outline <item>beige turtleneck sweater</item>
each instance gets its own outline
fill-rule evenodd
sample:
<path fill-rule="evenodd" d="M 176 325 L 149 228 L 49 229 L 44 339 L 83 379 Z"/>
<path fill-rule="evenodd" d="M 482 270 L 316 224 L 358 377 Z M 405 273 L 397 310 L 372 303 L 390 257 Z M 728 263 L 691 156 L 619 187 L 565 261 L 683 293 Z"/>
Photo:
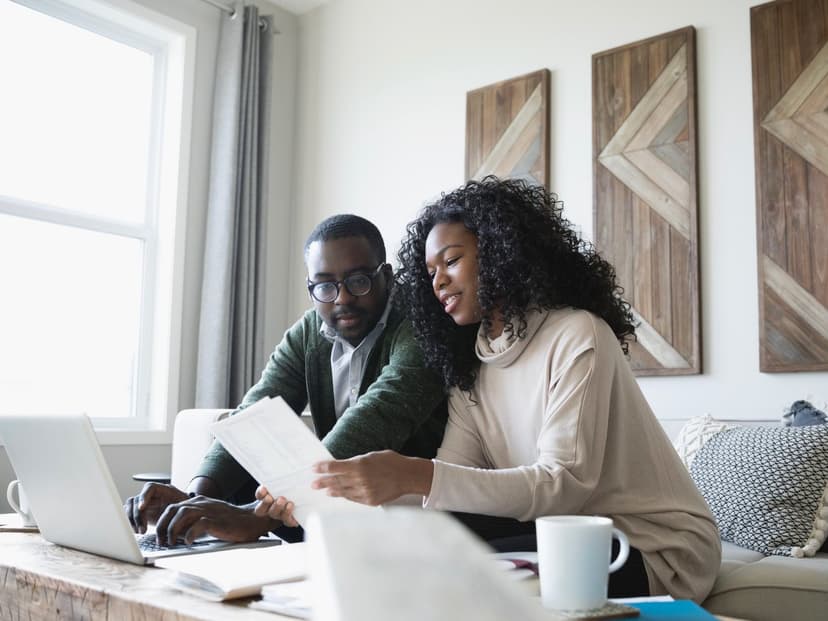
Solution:
<path fill-rule="evenodd" d="M 718 531 L 711 513 L 642 394 L 612 330 L 603 320 L 583 310 L 567 309 L 527 313 L 527 330 L 523 340 L 504 334 L 493 342 L 480 333 L 476 352 L 482 363 L 471 395 L 454 388 L 449 399 L 449 422 L 436 459 L 431 491 L 423 505 L 428 508 L 510 517 L 525 521 L 551 514 L 592 514 L 610 517 L 642 554 L 648 573 L 651 593 L 701 601 L 711 589 L 719 567 L 721 551 Z"/>

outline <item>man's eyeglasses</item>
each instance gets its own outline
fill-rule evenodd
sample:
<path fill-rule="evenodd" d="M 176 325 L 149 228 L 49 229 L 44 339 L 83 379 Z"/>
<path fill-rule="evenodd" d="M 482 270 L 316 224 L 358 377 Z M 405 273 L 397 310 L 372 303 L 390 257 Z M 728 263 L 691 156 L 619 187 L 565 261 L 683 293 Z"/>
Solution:
<path fill-rule="evenodd" d="M 307 282 L 308 291 L 314 299 L 322 303 L 331 303 L 335 301 L 339 295 L 340 287 L 344 285 L 345 288 L 351 296 L 360 297 L 366 295 L 371 292 L 374 279 L 386 264 L 382 262 L 372 273 L 356 273 L 349 276 L 340 281 L 326 281 L 314 283 L 309 280 Z"/>

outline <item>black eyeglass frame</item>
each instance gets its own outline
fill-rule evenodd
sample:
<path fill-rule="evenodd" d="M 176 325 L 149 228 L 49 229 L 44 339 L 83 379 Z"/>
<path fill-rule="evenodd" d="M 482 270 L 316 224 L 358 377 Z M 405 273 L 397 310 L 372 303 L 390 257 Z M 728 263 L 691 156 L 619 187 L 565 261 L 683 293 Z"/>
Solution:
<path fill-rule="evenodd" d="M 372 272 L 368 273 L 359 272 L 352 274 L 341 280 L 336 281 L 332 280 L 328 280 L 319 282 L 313 282 L 306 278 L 307 288 L 310 296 L 315 300 L 321 303 L 332 303 L 339 297 L 340 289 L 343 285 L 349 294 L 355 297 L 361 297 L 370 294 L 373 289 L 373 284 L 375 279 L 381 272 L 388 263 L 382 262 Z M 361 293 L 354 293 L 348 283 L 348 280 L 356 277 L 367 277 L 369 281 L 367 290 Z M 314 294 L 314 289 L 321 285 L 333 285 L 336 289 L 336 294 L 329 300 L 322 300 Z"/>

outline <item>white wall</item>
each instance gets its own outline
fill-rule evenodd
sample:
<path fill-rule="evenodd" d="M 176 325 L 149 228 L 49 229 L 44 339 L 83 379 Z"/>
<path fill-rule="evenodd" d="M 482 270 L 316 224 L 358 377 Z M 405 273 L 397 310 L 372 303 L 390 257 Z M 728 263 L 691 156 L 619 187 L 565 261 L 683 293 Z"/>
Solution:
<path fill-rule="evenodd" d="M 293 266 L 298 284 L 302 281 L 301 243 L 317 221 L 336 212 L 355 212 L 375 221 L 395 251 L 405 228 L 423 202 L 463 182 L 465 94 L 472 89 L 545 67 L 551 69 L 551 187 L 565 202 L 565 213 L 589 237 L 592 231 L 591 54 L 692 24 L 697 30 L 699 189 L 704 374 L 677 378 L 642 378 L 640 383 L 658 416 L 673 433 L 684 419 L 704 412 L 727 419 L 776 419 L 793 400 L 809 396 L 819 406 L 828 401 L 827 373 L 765 374 L 758 373 L 758 328 L 749 7 L 759 0 L 578 0 L 418 0 L 336 0 L 301 17 L 297 158 Z M 299 284 L 291 290 L 291 315 L 296 316 L 307 306 L 307 296 Z"/>
<path fill-rule="evenodd" d="M 551 69 L 551 186 L 566 202 L 566 215 L 591 236 L 591 54 L 688 25 L 697 29 L 701 265 L 704 375 L 678 378 L 642 378 L 640 385 L 670 432 L 688 417 L 705 412 L 721 418 L 774 419 L 796 398 L 809 397 L 819 406 L 828 401 L 828 374 L 759 374 L 758 369 L 758 328 L 749 24 L 749 7 L 760 0 L 582 0 L 578 2 L 559 0 L 334 0 L 329 4 L 299 18 L 260 2 L 264 13 L 273 13 L 279 34 L 274 40 L 274 74 L 268 265 L 267 348 L 274 346 L 289 323 L 307 307 L 301 247 L 314 223 L 336 212 L 355 212 L 376 221 L 394 252 L 405 228 L 423 202 L 463 182 L 465 93 L 469 90 L 544 67 Z M 212 93 L 220 11 L 198 0 L 139 0 L 142 4 L 196 27 L 198 35 L 185 277 L 179 408 L 192 407 L 194 394 L 198 307 L 200 298 Z M 132 472 L 168 469 L 169 445 L 106 446 L 104 452 L 124 497 L 139 487 L 129 479 Z M 0 485 L 14 477 L 4 451 L 0 449 Z M 285 269 L 292 284 L 284 288 Z M 0 511 L 8 510 L 0 493 Z"/>
<path fill-rule="evenodd" d="M 212 100 L 220 20 L 229 18 L 226 14 L 200 0 L 134 0 L 143 5 L 194 27 L 197 31 L 194 97 L 185 261 L 183 324 L 180 356 L 179 409 L 193 407 L 195 392 L 195 370 L 207 200 L 212 116 Z M 266 350 L 279 340 L 285 327 L 287 308 L 283 291 L 289 250 L 288 243 L 293 167 L 294 114 L 296 86 L 298 24 L 294 15 L 260 1 L 260 14 L 273 16 L 275 29 L 281 32 L 273 38 L 273 78 L 269 208 L 266 315 L 268 319 L 266 330 Z M 103 451 L 121 495 L 125 497 L 139 491 L 140 485 L 130 479 L 135 472 L 169 471 L 171 445 L 167 444 L 115 445 L 105 446 Z M 4 449 L 0 446 L 0 485 L 4 491 L 8 481 L 15 478 Z M 0 494 L 0 512 L 9 510 L 4 494 Z"/>

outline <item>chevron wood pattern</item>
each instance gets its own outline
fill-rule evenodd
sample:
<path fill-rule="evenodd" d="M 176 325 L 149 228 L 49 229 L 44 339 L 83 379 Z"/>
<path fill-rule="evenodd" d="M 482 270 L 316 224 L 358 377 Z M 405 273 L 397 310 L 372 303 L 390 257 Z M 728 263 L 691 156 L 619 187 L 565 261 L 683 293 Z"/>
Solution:
<path fill-rule="evenodd" d="M 548 112 L 549 70 L 542 70 L 467 92 L 466 135 L 466 179 L 480 179 L 489 174 L 494 174 L 503 178 L 522 178 L 539 185 L 547 185 L 548 169 Z"/>
<path fill-rule="evenodd" d="M 594 228 L 596 245 L 605 257 L 613 263 L 637 323 L 637 342 L 631 346 L 631 363 L 637 375 L 681 375 L 701 372 L 699 321 L 695 136 L 695 30 L 690 27 L 593 55 Z"/>
<path fill-rule="evenodd" d="M 760 370 L 767 372 L 828 370 L 828 112 L 828 0 L 783 0 L 751 8 L 751 27 L 754 115 L 759 290 Z"/>

